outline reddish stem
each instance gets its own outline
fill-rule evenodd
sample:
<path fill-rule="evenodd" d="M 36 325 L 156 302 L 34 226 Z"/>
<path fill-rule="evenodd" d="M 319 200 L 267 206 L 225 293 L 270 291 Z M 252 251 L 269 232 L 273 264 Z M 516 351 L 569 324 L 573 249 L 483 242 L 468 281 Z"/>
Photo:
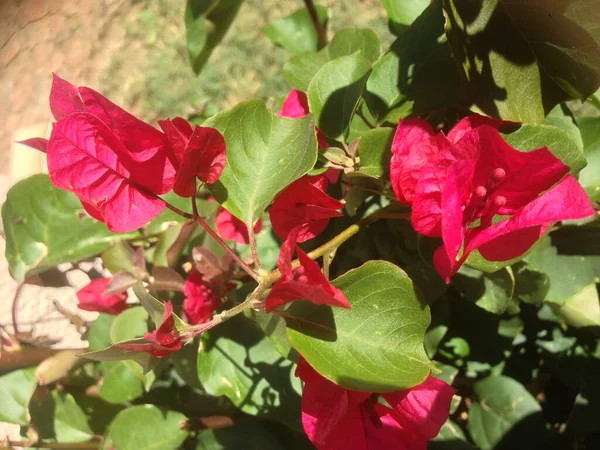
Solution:
<path fill-rule="evenodd" d="M 18 341 L 19 328 L 18 327 L 18 301 L 23 287 L 25 283 L 21 282 L 17 287 L 14 295 L 11 312 L 12 316 L 12 320 L 13 334 Z"/>

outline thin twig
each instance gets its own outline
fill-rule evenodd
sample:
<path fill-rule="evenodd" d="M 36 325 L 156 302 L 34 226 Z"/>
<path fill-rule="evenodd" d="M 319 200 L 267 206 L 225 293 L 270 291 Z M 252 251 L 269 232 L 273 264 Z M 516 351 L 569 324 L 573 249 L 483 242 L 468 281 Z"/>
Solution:
<path fill-rule="evenodd" d="M 237 264 L 253 278 L 258 281 L 260 281 L 260 277 L 257 272 L 244 262 L 237 254 L 234 250 L 230 248 L 224 240 L 206 223 L 202 217 L 198 216 L 196 219 L 196 221 L 210 236 L 214 238 L 217 242 L 232 258 Z"/>
<path fill-rule="evenodd" d="M 319 50 L 327 46 L 327 39 L 325 31 L 318 17 L 316 9 L 314 5 L 313 0 L 304 0 L 305 5 L 311 17 L 314 26 L 318 36 Z"/>
<path fill-rule="evenodd" d="M 378 128 L 368 120 L 360 108 L 356 110 L 356 113 L 362 120 L 370 129 L 373 129 Z"/>
<path fill-rule="evenodd" d="M 187 219 L 193 219 L 193 215 L 186 212 L 167 202 L 165 202 L 166 207 L 177 214 Z"/>
<path fill-rule="evenodd" d="M 201 334 L 210 329 L 250 308 L 260 308 L 264 307 L 264 303 L 259 300 L 267 289 L 274 283 L 281 278 L 281 273 L 277 269 L 258 277 L 259 284 L 253 292 L 247 297 L 245 301 L 228 310 L 223 311 L 215 316 L 208 322 L 198 325 L 189 327 L 180 335 L 184 339 L 188 339 Z M 381 218 L 397 218 L 406 219 L 410 218 L 410 214 L 398 213 L 392 212 L 397 209 L 397 205 L 393 204 L 379 210 L 347 228 L 329 241 L 316 249 L 308 253 L 309 258 L 316 259 L 322 256 L 336 251 L 337 248 L 363 228 L 375 221 Z M 292 268 L 296 269 L 300 265 L 299 260 L 292 261 Z"/>
<path fill-rule="evenodd" d="M 18 303 L 21 292 L 25 284 L 26 283 L 22 282 L 17 286 L 14 296 L 11 310 L 12 320 L 13 334 L 18 341 L 19 330 L 18 325 Z"/>
<path fill-rule="evenodd" d="M 249 238 L 249 242 L 251 257 L 256 267 L 260 270 L 265 270 L 260 260 L 257 247 L 256 236 L 254 230 L 254 225 L 250 219 L 246 224 L 247 229 Z"/>

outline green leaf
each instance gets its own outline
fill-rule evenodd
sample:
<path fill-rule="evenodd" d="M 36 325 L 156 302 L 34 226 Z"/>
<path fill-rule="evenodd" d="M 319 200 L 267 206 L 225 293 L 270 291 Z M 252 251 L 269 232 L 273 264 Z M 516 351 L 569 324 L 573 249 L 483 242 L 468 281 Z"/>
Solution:
<path fill-rule="evenodd" d="M 210 185 L 210 190 L 219 203 L 245 223 L 255 223 L 278 193 L 313 167 L 317 157 L 317 145 L 314 130 L 314 123 L 310 115 L 296 120 L 277 116 L 267 109 L 263 100 L 251 100 L 218 114 L 207 121 L 204 125 L 216 128 L 223 134 L 227 145 L 227 164 L 218 182 Z"/>
<path fill-rule="evenodd" d="M 452 420 L 448 419 L 441 428 L 438 436 L 429 442 L 428 446 L 428 450 L 464 450 L 475 449 L 472 445 L 468 443 L 465 435 L 461 428 L 454 422 Z"/>
<path fill-rule="evenodd" d="M 137 236 L 138 232 L 126 234 L 115 234 L 110 232 L 105 225 L 88 216 L 76 196 L 53 186 L 47 175 L 40 174 L 28 178 L 17 183 L 9 189 L 6 200 L 2 207 L 2 219 L 6 241 L 6 257 L 11 275 L 18 281 L 24 280 L 26 276 L 48 269 L 65 262 L 72 262 L 98 254 L 122 238 Z"/>
<path fill-rule="evenodd" d="M 552 246 L 551 238 L 544 238 L 536 248 L 524 259 L 530 268 L 547 275 L 550 280 L 550 287 L 546 297 L 546 301 L 561 306 L 570 298 L 578 294 L 590 284 L 600 277 L 600 256 L 596 255 L 560 254 L 556 247 Z"/>
<path fill-rule="evenodd" d="M 527 2 L 490 0 L 479 2 L 461 2 L 453 0 L 445 2 L 446 26 L 447 34 L 460 67 L 471 100 L 479 109 L 492 116 L 520 122 L 540 122 L 545 118 L 544 109 L 548 110 L 567 96 L 584 98 L 594 93 L 600 84 L 600 41 L 594 18 L 596 5 L 594 0 L 574 0 L 567 3 L 536 0 Z"/>
<path fill-rule="evenodd" d="M 564 104 L 559 104 L 551 110 L 544 120 L 544 124 L 559 128 L 568 133 L 573 141 L 579 149 L 583 149 L 583 143 L 581 133 L 576 120 L 571 110 Z"/>
<path fill-rule="evenodd" d="M 162 322 L 162 318 L 164 313 L 164 303 L 150 294 L 140 281 L 133 286 L 133 291 L 140 302 L 141 305 L 146 311 L 154 323 L 156 328 L 158 328 Z M 185 322 L 173 313 L 175 324 L 175 328 L 180 331 L 186 326 Z M 129 338 L 137 337 L 135 336 L 130 336 Z M 113 340 L 113 342 L 117 342 Z"/>
<path fill-rule="evenodd" d="M 256 245 L 261 262 L 266 270 L 273 270 L 276 266 L 277 260 L 279 255 L 280 245 L 278 240 L 275 234 L 272 230 L 268 215 L 264 215 L 262 219 L 262 231 L 256 235 Z M 239 256 L 244 260 L 250 259 L 251 250 L 249 245 L 244 245 L 238 244 L 237 249 Z"/>
<path fill-rule="evenodd" d="M 359 268 L 350 271 L 334 281 L 333 285 L 343 291 L 351 306 L 351 310 L 314 305 L 308 302 L 295 302 L 285 312 L 290 342 L 317 371 L 337 384 L 349 389 L 374 392 L 385 392 L 409 388 L 423 382 L 432 367 L 423 346 L 425 332 L 430 321 L 429 308 L 418 298 L 411 280 L 406 273 L 393 264 L 382 261 L 370 261 Z"/>
<path fill-rule="evenodd" d="M 76 402 L 71 394 L 52 391 L 52 396 L 55 402 L 54 419 L 54 428 L 57 442 L 84 442 L 90 440 L 94 433 L 90 429 L 86 415 Z"/>
<path fill-rule="evenodd" d="M 235 449 L 254 450 L 285 450 L 278 441 L 261 422 L 253 421 L 238 422 L 232 426 L 220 429 L 208 430 L 199 433 L 196 450 L 231 450 Z"/>
<path fill-rule="evenodd" d="M 518 301 L 514 298 L 515 282 L 514 276 L 510 267 L 502 269 L 496 272 L 489 274 L 463 266 L 452 280 L 453 285 L 455 285 L 468 300 L 473 302 L 488 312 L 499 315 L 504 313 L 515 314 L 519 312 L 519 308 Z"/>
<path fill-rule="evenodd" d="M 181 422 L 187 419 L 184 415 L 173 411 L 164 411 L 152 405 L 131 406 L 120 412 L 110 425 L 105 438 L 105 444 L 120 450 L 177 450 L 189 434 L 181 428 Z"/>
<path fill-rule="evenodd" d="M 90 326 L 88 334 L 89 351 L 94 351 L 102 349 L 111 345 L 110 332 L 111 328 L 116 316 L 102 313 L 101 312 L 95 321 Z"/>
<path fill-rule="evenodd" d="M 2 400 L 2 406 L 0 409 L 0 421 L 19 425 L 26 426 L 28 422 L 27 417 L 27 405 L 37 386 L 37 379 L 35 375 L 35 367 L 31 368 L 16 370 L 0 377 L 0 397 Z"/>
<path fill-rule="evenodd" d="M 257 326 L 250 320 L 242 316 L 236 316 L 203 336 L 198 356 L 198 374 L 205 391 L 214 396 L 225 395 L 239 408 L 247 414 L 272 417 L 278 420 L 298 418 L 300 402 L 299 391 L 300 381 L 293 376 L 295 365 L 290 361 L 284 359 L 272 346 Z"/>
<path fill-rule="evenodd" d="M 539 305 L 542 303 L 548 292 L 550 284 L 550 280 L 546 274 L 531 269 L 524 263 L 519 263 L 512 267 L 515 275 L 515 297 L 527 304 Z"/>
<path fill-rule="evenodd" d="M 185 15 L 186 35 L 188 54 L 194 71 L 197 75 L 208 60 L 215 47 L 220 43 L 236 16 L 244 0 L 188 0 Z"/>
<path fill-rule="evenodd" d="M 140 306 L 135 306 L 122 312 L 117 316 L 112 324 L 110 331 L 110 338 L 112 343 L 116 343 L 135 338 L 141 337 L 148 332 L 148 314 L 144 308 Z"/>
<path fill-rule="evenodd" d="M 359 52 L 362 57 L 373 63 L 379 59 L 381 51 L 380 41 L 374 31 L 369 28 L 350 28 L 344 29 L 337 32 L 330 43 L 327 48 L 330 60 L 344 56 L 348 56 L 353 54 Z"/>
<path fill-rule="evenodd" d="M 265 335 L 269 340 L 274 349 L 280 353 L 285 359 L 292 359 L 295 352 L 289 341 L 285 320 L 277 314 L 272 314 L 266 313 L 261 310 L 247 309 L 245 315 L 256 322 L 263 331 Z"/>
<path fill-rule="evenodd" d="M 263 29 L 263 33 L 276 45 L 280 46 L 286 50 L 294 53 L 301 52 L 313 52 L 319 50 L 319 41 L 317 33 L 310 14 L 307 8 L 300 8 L 289 16 L 279 19 L 273 21 Z M 318 19 L 324 30 L 326 30 L 328 18 L 328 13 L 327 8 L 317 4 L 315 7 Z"/>
<path fill-rule="evenodd" d="M 331 138 L 339 138 L 344 134 L 348 127 L 355 109 L 362 94 L 366 81 L 371 70 L 371 65 L 367 59 L 357 53 L 351 55 L 339 57 L 323 66 L 312 79 L 308 88 L 308 99 L 310 110 L 315 115 L 316 127 Z"/>
<path fill-rule="evenodd" d="M 103 361 L 100 365 L 103 376 L 99 391 L 101 398 L 110 403 L 120 403 L 129 402 L 137 398 L 143 394 L 147 379 L 141 366 L 130 359 L 118 361 Z"/>
<path fill-rule="evenodd" d="M 579 173 L 579 181 L 585 189 L 592 201 L 600 201 L 600 117 L 586 117 L 578 119 L 579 127 L 583 141 L 585 156 L 587 160 L 587 166 Z"/>
<path fill-rule="evenodd" d="M 294 55 L 283 67 L 283 75 L 285 80 L 294 88 L 306 92 L 311 81 L 316 74 L 329 60 L 329 56 L 327 48 L 315 53 L 303 53 Z"/>
<path fill-rule="evenodd" d="M 519 383 L 511 378 L 503 376 L 485 378 L 474 384 L 474 401 L 470 409 L 468 417 L 468 429 L 475 443 L 483 450 L 495 448 L 496 444 L 503 440 L 509 431 L 515 432 L 514 427 L 520 422 L 526 419 L 521 425 L 527 426 L 529 437 L 525 441 L 530 439 L 535 440 L 544 430 L 544 421 L 541 415 L 541 407 L 532 395 Z M 518 448 L 537 448 L 534 446 L 527 446 L 520 442 L 523 446 Z M 509 445 L 507 448 L 516 448 Z"/>
<path fill-rule="evenodd" d="M 591 283 L 578 293 L 566 300 L 563 305 L 555 310 L 564 319 L 567 324 L 577 327 L 600 326 L 600 300 L 597 287 L 595 283 Z"/>
<path fill-rule="evenodd" d="M 563 333 L 560 328 L 556 327 L 552 331 L 552 335 L 551 339 L 537 339 L 535 342 L 537 346 L 543 349 L 552 354 L 557 354 L 562 353 L 570 349 L 575 345 L 576 341 L 576 337 L 565 337 Z M 547 335 L 545 334 L 539 337 L 545 338 Z M 542 333 L 546 332 L 544 330 Z"/>
<path fill-rule="evenodd" d="M 370 111 L 380 124 L 385 121 L 397 123 L 399 118 L 421 114 L 431 110 L 462 103 L 462 94 L 459 75 L 444 34 L 441 2 L 432 2 L 430 6 L 398 37 L 389 50 L 373 67 L 373 71 L 367 82 L 367 90 L 365 98 Z"/>
<path fill-rule="evenodd" d="M 154 376 L 151 372 L 145 375 L 143 367 L 132 360 L 137 353 L 122 351 L 125 357 L 118 361 L 104 360 L 100 365 L 103 376 L 100 392 L 101 397 L 105 400 L 112 403 L 120 403 L 130 401 L 138 397 L 144 393 L 144 386 L 153 380 Z M 115 318 L 110 329 L 110 338 L 114 344 L 143 336 L 148 330 L 148 314 L 140 305 L 123 311 Z"/>
<path fill-rule="evenodd" d="M 156 359 L 147 353 L 143 352 L 132 352 L 123 350 L 116 345 L 111 345 L 110 347 L 83 353 L 77 356 L 96 361 L 111 361 L 132 360 L 138 363 L 144 370 L 146 372 L 156 365 Z M 121 342 L 118 344 L 134 344 L 147 343 L 144 339 L 139 338 Z"/>
<path fill-rule="evenodd" d="M 541 124 L 523 124 L 519 129 L 509 134 L 503 134 L 503 137 L 508 144 L 521 151 L 531 151 L 542 147 L 546 147 L 558 158 L 566 165 L 571 168 L 571 173 L 576 174 L 586 166 L 586 160 L 582 149 L 578 147 L 576 143 L 566 131 L 549 125 Z"/>
<path fill-rule="evenodd" d="M 409 26 L 429 5 L 431 0 L 381 0 L 382 4 L 386 11 L 391 24 Z"/>
<path fill-rule="evenodd" d="M 360 160 L 358 172 L 376 178 L 389 178 L 389 168 L 391 156 L 391 146 L 394 134 L 394 129 L 390 128 L 378 128 L 366 132 L 360 139 L 358 143 L 358 153 Z"/>

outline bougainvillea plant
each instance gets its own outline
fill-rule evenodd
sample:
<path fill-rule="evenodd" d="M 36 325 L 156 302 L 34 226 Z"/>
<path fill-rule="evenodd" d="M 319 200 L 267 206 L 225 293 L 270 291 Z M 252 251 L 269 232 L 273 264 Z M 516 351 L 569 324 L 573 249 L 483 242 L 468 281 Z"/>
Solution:
<path fill-rule="evenodd" d="M 262 31 L 272 42 L 290 54 L 282 72 L 290 90 L 267 99 L 249 100 L 211 116 L 161 118 L 155 126 L 139 119 L 94 90 L 54 75 L 48 94 L 54 121 L 50 136 L 21 142 L 46 154 L 49 173 L 20 181 L 10 190 L 2 210 L 7 258 L 12 276 L 23 284 L 55 281 L 59 265 L 96 261 L 89 284 L 77 287 L 78 308 L 100 313 L 91 323 L 65 312 L 79 327 L 90 348 L 80 352 L 39 349 L 42 344 L 17 330 L 2 336 L 2 352 L 18 362 L 0 366 L 0 420 L 20 425 L 24 440 L 8 444 L 44 448 L 161 449 L 279 449 L 368 450 L 597 448 L 600 425 L 599 359 L 600 179 L 600 41 L 597 1 L 495 0 L 381 0 L 390 20 L 386 37 L 364 28 L 326 29 L 330 11 L 308 0 L 292 15 L 275 20 Z M 189 1 L 185 17 L 191 65 L 199 73 L 235 18 L 243 0 Z M 392 45 L 382 51 L 380 37 Z"/>

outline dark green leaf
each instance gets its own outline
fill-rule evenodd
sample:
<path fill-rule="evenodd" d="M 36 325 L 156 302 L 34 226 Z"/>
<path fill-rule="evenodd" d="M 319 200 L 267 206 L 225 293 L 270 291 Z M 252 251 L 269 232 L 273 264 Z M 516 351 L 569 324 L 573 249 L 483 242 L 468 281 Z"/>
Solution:
<path fill-rule="evenodd" d="M 559 254 L 557 248 L 553 246 L 550 238 L 545 238 L 525 259 L 530 268 L 547 275 L 550 280 L 550 287 L 545 300 L 558 305 L 563 305 L 568 299 L 579 293 L 590 284 L 600 277 L 600 255 Z"/>
<path fill-rule="evenodd" d="M 242 316 L 237 316 L 203 336 L 202 343 L 198 356 L 198 374 L 205 391 L 212 395 L 225 395 L 239 408 L 247 414 L 273 417 L 279 420 L 298 418 L 300 381 L 294 377 L 294 364 L 281 356 L 272 346 L 269 341 L 252 321 Z"/>
<path fill-rule="evenodd" d="M 447 35 L 462 73 L 470 99 L 477 107 L 488 115 L 519 122 L 542 122 L 547 111 L 568 95 L 576 97 L 586 97 L 596 91 L 600 83 L 600 40 L 593 19 L 596 6 L 594 0 L 573 0 L 566 3 L 542 0 L 522 1 L 485 0 L 481 2 L 463 2 L 451 0 L 444 3 L 445 7 Z"/>
<path fill-rule="evenodd" d="M 519 312 L 518 302 L 514 297 L 515 281 L 514 276 L 510 267 L 502 269 L 496 272 L 489 274 L 463 266 L 456 275 L 452 278 L 452 282 L 463 294 L 467 300 L 474 302 L 480 307 L 494 314 L 515 314 Z"/>
<path fill-rule="evenodd" d="M 119 240 L 138 235 L 138 233 L 120 234 L 111 233 L 105 225 L 88 216 L 75 195 L 57 188 L 52 185 L 47 175 L 35 175 L 17 183 L 8 191 L 6 200 L 2 207 L 2 219 L 6 241 L 6 256 L 11 274 L 17 280 L 22 281 L 27 275 L 45 270 L 65 262 L 72 262 L 98 254 Z"/>
<path fill-rule="evenodd" d="M 199 434 L 196 450 L 232 450 L 236 449 L 251 450 L 285 450 L 278 441 L 266 428 L 261 422 L 251 421 L 245 421 L 223 429 L 209 430 L 204 431 Z"/>
<path fill-rule="evenodd" d="M 291 119 L 277 116 L 267 109 L 262 100 L 251 100 L 243 103 L 231 109 L 218 114 L 204 124 L 218 129 L 224 136 L 227 146 L 227 165 L 218 182 L 210 185 L 211 191 L 218 202 L 245 223 L 255 223 L 278 193 L 292 182 L 306 173 L 313 167 L 317 157 L 317 145 L 314 130 L 314 123 L 310 115 L 299 119 Z"/>
<path fill-rule="evenodd" d="M 185 14 L 186 34 L 188 53 L 194 72 L 198 74 L 206 63 L 215 47 L 220 43 L 236 16 L 244 0 L 188 0 Z"/>
<path fill-rule="evenodd" d="M 524 441 L 536 442 L 535 439 L 544 432 L 544 421 L 541 415 L 541 407 L 532 395 L 519 383 L 510 377 L 498 376 L 484 379 L 475 383 L 474 388 L 475 397 L 468 416 L 468 428 L 474 442 L 483 450 L 493 449 L 501 440 L 506 446 L 506 437 L 509 432 L 515 433 L 515 426 L 525 427 L 526 431 L 517 436 L 524 439 L 526 433 L 530 434 Z M 536 448 L 535 445 L 529 447 L 525 446 L 520 441 L 518 446 L 508 446 L 504 448 Z"/>
<path fill-rule="evenodd" d="M 357 52 L 366 59 L 372 63 L 378 60 L 381 52 L 381 48 L 378 36 L 370 29 L 366 28 L 361 29 L 349 28 L 338 31 L 327 48 L 330 60 L 344 56 L 352 55 Z"/>
<path fill-rule="evenodd" d="M 323 66 L 312 79 L 308 88 L 308 99 L 310 110 L 315 117 L 316 125 L 323 133 L 333 138 L 339 138 L 346 132 L 355 109 L 362 94 L 368 76 L 371 70 L 371 63 L 358 53 L 337 58 Z"/>
<path fill-rule="evenodd" d="M 357 269 L 351 270 L 332 283 L 343 291 L 351 306 L 351 310 L 314 305 L 308 302 L 295 302 L 285 312 L 290 342 L 314 368 L 327 378 L 349 389 L 376 392 L 383 392 L 409 388 L 423 381 L 432 367 L 423 347 L 424 335 L 430 320 L 429 308 L 419 300 L 412 282 L 405 272 L 393 264 L 382 261 L 370 261 Z"/>
<path fill-rule="evenodd" d="M 600 201 L 600 117 L 585 117 L 579 119 L 578 122 L 583 141 L 585 156 L 587 160 L 587 166 L 579 173 L 579 181 L 586 190 L 591 200 L 596 201 Z"/>
<path fill-rule="evenodd" d="M 187 420 L 185 416 L 177 412 L 171 411 L 163 411 L 152 405 L 141 405 L 128 408 L 120 412 L 110 425 L 104 444 L 120 450 L 178 450 L 187 436 L 187 432 L 181 429 L 181 421 Z"/>
<path fill-rule="evenodd" d="M 515 275 L 515 297 L 524 302 L 529 304 L 538 305 L 542 303 L 548 292 L 550 284 L 550 280 L 546 274 L 530 269 L 525 263 L 519 263 L 512 267 Z"/>
<path fill-rule="evenodd" d="M 319 42 L 318 35 L 309 12 L 307 8 L 301 8 L 290 15 L 273 21 L 263 29 L 264 34 L 275 44 L 291 52 L 313 52 L 319 50 Z M 324 30 L 326 30 L 328 17 L 328 13 L 327 8 L 317 4 L 315 7 L 318 19 Z"/>
<path fill-rule="evenodd" d="M 462 102 L 462 94 L 459 75 L 444 34 L 441 2 L 433 2 L 392 45 L 390 49 L 373 67 L 373 71 L 367 82 L 367 90 L 365 99 L 370 110 L 379 123 L 386 121 L 397 123 L 399 118 L 425 113 L 430 110 L 458 104 Z"/>
<path fill-rule="evenodd" d="M 260 310 L 248 309 L 245 315 L 255 321 L 261 328 L 275 350 L 277 350 L 285 359 L 292 359 L 292 355 L 294 351 L 289 341 L 285 320 L 277 314 L 269 314 Z"/>
<path fill-rule="evenodd" d="M 358 168 L 358 172 L 376 178 L 387 178 L 389 175 L 389 169 L 391 154 L 391 145 L 394 134 L 394 129 L 390 128 L 378 128 L 366 132 L 360 139 L 358 145 L 358 154 L 360 158 L 360 163 Z"/>
<path fill-rule="evenodd" d="M 0 377 L 0 399 L 2 399 L 2 406 L 0 409 L 0 421 L 24 426 L 28 424 L 27 415 L 27 406 L 32 395 L 37 385 L 37 379 L 35 375 L 35 368 L 27 368 L 14 371 Z"/>

